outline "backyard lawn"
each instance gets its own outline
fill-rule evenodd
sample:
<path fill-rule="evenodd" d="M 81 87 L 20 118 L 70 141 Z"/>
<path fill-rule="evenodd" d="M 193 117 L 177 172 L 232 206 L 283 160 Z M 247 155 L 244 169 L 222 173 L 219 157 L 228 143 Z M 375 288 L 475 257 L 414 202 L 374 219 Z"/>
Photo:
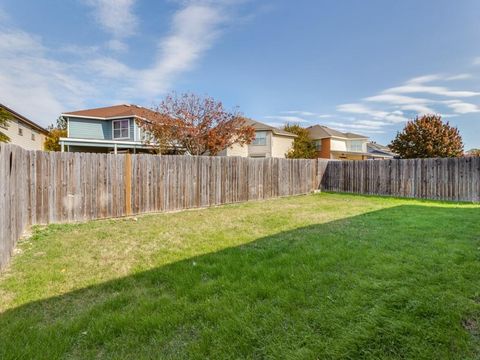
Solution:
<path fill-rule="evenodd" d="M 480 359 L 480 206 L 335 194 L 317 194 L 175 213 L 149 215 L 126 219 L 97 221 L 70 225 L 55 225 L 35 229 L 32 236 L 19 244 L 11 264 L 0 276 L 0 359 L 7 359 L 124 359 L 404 359 Z"/>

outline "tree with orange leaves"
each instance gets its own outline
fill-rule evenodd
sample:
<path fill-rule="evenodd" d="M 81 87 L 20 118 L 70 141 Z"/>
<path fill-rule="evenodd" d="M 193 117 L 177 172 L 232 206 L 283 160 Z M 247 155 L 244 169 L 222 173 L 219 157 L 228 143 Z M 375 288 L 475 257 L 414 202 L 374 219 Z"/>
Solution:
<path fill-rule="evenodd" d="M 448 122 L 443 123 L 440 115 L 425 115 L 408 122 L 402 132 L 397 133 L 397 135 L 390 145 L 390 149 L 402 158 L 424 158 L 447 157 L 459 157 L 463 156 L 463 141 L 457 128 L 450 126 Z"/>
<path fill-rule="evenodd" d="M 173 93 L 166 96 L 164 100 L 154 109 L 158 116 L 139 122 L 139 125 L 150 138 L 146 140 L 156 146 L 160 153 L 181 149 L 192 155 L 215 155 L 236 143 L 243 146 L 250 143 L 255 138 L 255 131 L 253 127 L 248 125 L 243 117 L 236 111 L 227 111 L 221 102 L 209 97 L 200 97 L 191 93 L 179 95 Z"/>

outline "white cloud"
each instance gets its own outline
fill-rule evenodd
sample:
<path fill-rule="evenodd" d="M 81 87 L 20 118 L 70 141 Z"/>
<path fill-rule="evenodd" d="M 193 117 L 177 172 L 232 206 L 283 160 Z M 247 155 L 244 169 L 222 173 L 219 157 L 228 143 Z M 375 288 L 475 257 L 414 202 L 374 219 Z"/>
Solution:
<path fill-rule="evenodd" d="M 114 51 L 121 52 L 128 50 L 128 46 L 125 41 L 120 40 L 116 39 L 113 39 L 107 42 L 107 47 L 112 50 Z"/>
<path fill-rule="evenodd" d="M 462 74 L 460 74 L 447 77 L 445 80 L 448 81 L 464 80 L 469 79 L 473 77 L 472 74 L 464 73 Z"/>
<path fill-rule="evenodd" d="M 431 114 L 435 114 L 436 112 L 433 108 L 420 104 L 408 104 L 400 106 L 400 110 L 401 109 L 405 111 L 411 111 L 415 112 L 420 115 Z"/>
<path fill-rule="evenodd" d="M 157 58 L 154 66 L 141 72 L 136 88 L 150 95 L 162 93 L 168 89 L 174 76 L 181 72 L 191 69 L 202 54 L 211 47 L 218 36 L 220 32 L 220 27 L 227 19 L 226 15 L 219 6 L 211 5 L 201 5 L 192 3 L 175 13 L 172 23 L 172 28 L 170 34 L 164 39 L 160 41 Z"/>
<path fill-rule="evenodd" d="M 265 119 L 278 120 L 285 122 L 302 123 L 308 123 L 309 121 L 303 118 L 296 116 L 265 116 Z"/>
<path fill-rule="evenodd" d="M 401 95 L 395 94 L 381 94 L 365 98 L 366 101 L 375 102 L 394 104 L 398 105 L 421 104 L 425 104 L 433 102 L 427 99 L 417 98 Z"/>
<path fill-rule="evenodd" d="M 463 102 L 459 100 L 452 100 L 450 101 L 445 101 L 448 107 L 452 109 L 456 114 L 463 114 L 476 113 L 480 112 L 480 107 L 474 104 L 468 103 Z"/>
<path fill-rule="evenodd" d="M 133 11 L 136 0 L 85 0 L 86 4 L 94 8 L 94 15 L 96 20 L 104 29 L 106 31 L 111 34 L 117 39 L 125 38 L 134 34 L 138 24 L 138 20 Z"/>
<path fill-rule="evenodd" d="M 474 65 L 480 65 L 480 57 L 478 57 L 474 59 L 473 64 Z"/>
<path fill-rule="evenodd" d="M 420 84 L 429 83 L 436 80 L 440 80 L 442 78 L 440 74 L 433 74 L 429 75 L 426 75 L 413 78 L 408 80 L 407 83 L 410 84 Z"/>
<path fill-rule="evenodd" d="M 303 116 L 316 116 L 317 114 L 313 112 L 305 111 L 294 110 L 292 111 L 284 111 L 281 113 L 287 114 L 291 114 Z"/>
<path fill-rule="evenodd" d="M 158 97 L 169 91 L 176 77 L 195 66 L 205 51 L 211 48 L 221 32 L 223 25 L 235 18 L 233 9 L 222 6 L 222 2 L 196 2 L 186 1 L 173 15 L 169 33 L 157 41 L 157 54 L 151 66 L 144 68 L 134 68 L 116 58 L 101 55 L 101 50 L 96 46 L 83 47 L 72 44 L 57 47 L 53 49 L 45 47 L 41 38 L 33 36 L 19 29 L 0 27 L 0 95 L 1 101 L 43 125 L 53 122 L 61 112 L 85 107 L 86 103 L 110 104 L 115 99 L 121 99 L 127 102 L 141 101 L 148 106 L 158 100 Z M 89 1 L 97 7 L 98 16 L 105 28 L 114 35 L 109 45 L 121 50 L 123 37 L 131 35 L 135 29 L 135 20 L 119 21 L 127 28 L 121 31 L 106 12 L 115 3 L 120 7 L 114 9 L 116 19 L 131 14 L 134 1 Z M 76 54 L 73 60 L 66 60 L 66 54 Z M 224 2 L 230 6 L 234 2 Z"/>
<path fill-rule="evenodd" d="M 91 60 L 87 61 L 86 66 L 92 71 L 96 72 L 96 75 L 104 78 L 111 79 L 116 79 L 120 78 L 127 84 L 135 79 L 136 71 L 131 68 L 125 64 L 113 58 L 107 57 L 98 57 Z"/>
<path fill-rule="evenodd" d="M 468 97 L 479 96 L 480 94 L 479 92 L 467 91 L 452 91 L 445 87 L 437 86 L 427 86 L 419 84 L 407 84 L 405 85 L 391 88 L 384 91 L 384 93 L 404 94 L 419 93 L 424 93 L 442 96 L 447 97 Z"/>
<path fill-rule="evenodd" d="M 384 133 L 383 127 L 389 125 L 388 123 L 377 122 L 373 123 L 374 122 L 368 121 L 358 120 L 353 123 L 337 122 L 330 122 L 326 123 L 326 125 L 340 131 L 347 132 L 357 132 L 369 134 L 377 134 Z"/>
<path fill-rule="evenodd" d="M 326 118 L 330 118 L 333 116 L 329 114 L 321 114 L 313 112 L 307 111 L 294 110 L 292 111 L 284 111 L 280 113 L 286 114 L 299 115 L 299 116 L 312 117 L 320 119 Z"/>
<path fill-rule="evenodd" d="M 74 74 L 76 68 L 48 58 L 48 49 L 44 48 L 39 39 L 21 31 L 8 30 L 0 33 L 0 84 L 0 97 L 5 105 L 13 107 L 41 124 L 46 125 L 54 121 L 59 114 L 67 107 L 76 108 L 81 107 L 83 103 L 81 99 L 86 98 L 87 94 L 94 96 L 95 91 L 88 83 L 79 80 Z"/>
<path fill-rule="evenodd" d="M 398 105 L 401 110 L 410 111 L 414 111 L 421 114 L 435 113 L 435 110 L 426 105 L 436 102 L 428 99 L 416 98 L 408 96 L 395 94 L 380 94 L 375 96 L 365 98 L 365 100 L 371 102 L 375 102 L 387 104 Z"/>
<path fill-rule="evenodd" d="M 128 47 L 124 39 L 134 35 L 137 29 L 139 21 L 134 12 L 134 7 L 137 0 L 84 0 L 85 3 L 94 8 L 94 15 L 95 19 L 106 32 L 112 35 L 113 38 L 105 45 L 111 50 L 118 52 L 126 51 Z"/>
<path fill-rule="evenodd" d="M 337 111 L 342 112 L 350 113 L 352 114 L 367 115 L 375 119 L 387 121 L 391 123 L 399 123 L 404 122 L 409 119 L 403 116 L 403 112 L 398 110 L 389 112 L 389 111 L 378 110 L 370 108 L 362 104 L 355 103 L 351 104 L 345 104 L 337 106 Z"/>
<path fill-rule="evenodd" d="M 431 86 L 425 84 L 435 81 L 449 81 L 466 79 L 472 75 L 464 74 L 449 76 L 436 74 L 434 75 L 429 75 L 417 77 L 409 80 L 400 86 L 390 88 L 383 91 L 383 94 L 408 94 L 421 93 L 447 97 L 469 97 L 480 96 L 480 92 L 468 91 L 464 90 L 460 91 L 452 90 L 442 86 Z"/>

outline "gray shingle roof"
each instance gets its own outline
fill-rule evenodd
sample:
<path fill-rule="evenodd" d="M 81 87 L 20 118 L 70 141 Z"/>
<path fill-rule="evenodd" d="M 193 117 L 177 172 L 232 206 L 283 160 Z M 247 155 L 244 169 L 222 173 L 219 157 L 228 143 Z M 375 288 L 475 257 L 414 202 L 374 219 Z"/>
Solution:
<path fill-rule="evenodd" d="M 272 126 L 252 119 L 244 118 L 247 124 L 255 128 L 255 130 L 262 131 L 271 131 L 276 135 L 292 137 L 297 137 L 297 135 L 283 130 L 284 129 L 277 128 Z"/>
<path fill-rule="evenodd" d="M 368 136 L 347 132 L 346 133 L 321 125 L 315 125 L 308 128 L 307 129 L 309 132 L 312 139 L 316 140 L 318 139 L 334 137 L 352 139 L 368 139 Z"/>

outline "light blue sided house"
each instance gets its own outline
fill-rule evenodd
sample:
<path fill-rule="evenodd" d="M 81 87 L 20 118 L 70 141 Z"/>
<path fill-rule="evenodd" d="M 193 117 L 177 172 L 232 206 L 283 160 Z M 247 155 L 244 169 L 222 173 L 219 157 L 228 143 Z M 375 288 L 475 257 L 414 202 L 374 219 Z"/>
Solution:
<path fill-rule="evenodd" d="M 89 152 L 107 152 L 111 153 L 126 152 L 134 153 L 141 152 L 150 152 L 152 147 L 143 142 L 143 132 L 137 124 L 137 120 L 147 120 L 157 114 L 154 111 L 135 105 L 122 104 L 108 107 L 99 108 L 63 113 L 62 115 L 67 121 L 67 137 L 60 140 L 62 151 Z"/>

